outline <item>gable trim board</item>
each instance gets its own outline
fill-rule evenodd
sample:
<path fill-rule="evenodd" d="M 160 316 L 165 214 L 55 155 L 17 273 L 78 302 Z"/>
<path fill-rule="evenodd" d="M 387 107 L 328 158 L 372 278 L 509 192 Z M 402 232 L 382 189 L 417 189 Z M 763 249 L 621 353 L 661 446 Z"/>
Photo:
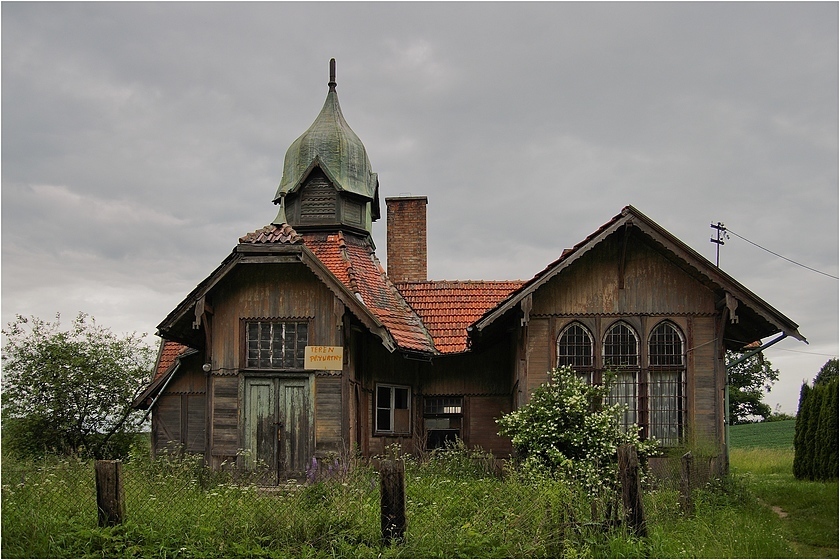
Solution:
<path fill-rule="evenodd" d="M 729 302 L 730 322 L 736 322 L 733 311 L 737 314 L 739 308 L 732 303 L 732 296 L 753 314 L 767 323 L 754 330 L 763 333 L 751 340 L 739 341 L 727 340 L 727 348 L 736 350 L 758 339 L 780 332 L 807 343 L 806 339 L 798 331 L 798 325 L 786 317 L 749 290 L 632 206 L 627 206 L 615 217 L 570 250 L 564 251 L 560 258 L 556 260 L 474 323 L 467 328 L 472 339 L 478 339 L 483 332 L 506 315 L 516 310 L 517 306 L 522 306 L 523 313 L 529 305 L 529 298 L 539 289 L 609 237 L 624 229 L 624 244 L 632 226 L 660 247 L 662 253 L 680 268 L 715 291 L 724 291 L 718 305 L 719 309 Z M 620 262 L 617 274 L 622 278 L 624 262 Z"/>
<path fill-rule="evenodd" d="M 359 301 L 358 292 L 354 292 L 336 277 L 305 244 L 261 244 L 240 243 L 212 274 L 200 283 L 158 327 L 158 334 L 162 337 L 195 347 L 199 339 L 187 340 L 178 334 L 176 327 L 204 297 L 238 265 L 300 262 L 307 266 L 358 319 L 373 333 L 378 336 L 390 353 L 400 349 L 413 354 L 436 354 L 430 337 L 428 337 L 428 348 L 401 348 L 389 330 L 364 302 Z M 418 317 L 417 323 L 422 324 Z"/>

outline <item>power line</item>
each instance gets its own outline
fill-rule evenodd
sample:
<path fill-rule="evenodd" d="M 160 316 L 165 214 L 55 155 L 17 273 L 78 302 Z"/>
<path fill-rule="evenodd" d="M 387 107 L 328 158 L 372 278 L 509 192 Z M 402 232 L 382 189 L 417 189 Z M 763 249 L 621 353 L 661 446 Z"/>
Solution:
<path fill-rule="evenodd" d="M 774 350 L 803 354 L 819 356 L 833 357 L 837 357 L 838 353 L 832 354 L 818 353 L 814 352 L 810 352 L 795 350 L 783 348 L 774 348 Z"/>
<path fill-rule="evenodd" d="M 836 276 L 820 271 L 805 265 L 783 256 L 768 249 L 740 235 L 728 228 L 725 228 L 727 232 L 759 248 L 778 257 L 783 259 L 796 265 L 820 274 L 836 279 L 840 279 Z"/>

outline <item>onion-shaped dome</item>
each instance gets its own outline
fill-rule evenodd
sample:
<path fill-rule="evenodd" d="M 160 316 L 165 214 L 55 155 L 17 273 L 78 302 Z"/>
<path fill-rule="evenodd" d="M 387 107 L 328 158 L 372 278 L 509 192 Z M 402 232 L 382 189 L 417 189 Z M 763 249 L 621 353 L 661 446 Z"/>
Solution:
<path fill-rule="evenodd" d="M 295 192 L 301 185 L 315 166 L 320 167 L 338 191 L 345 191 L 359 195 L 373 202 L 377 197 L 377 175 L 371 171 L 371 166 L 364 146 L 361 141 L 348 125 L 342 114 L 335 86 L 334 58 L 331 62 L 331 72 L 328 94 L 322 110 L 310 127 L 290 145 L 285 155 L 283 175 L 274 199 L 274 203 L 280 203 L 280 199 L 287 194 Z"/>

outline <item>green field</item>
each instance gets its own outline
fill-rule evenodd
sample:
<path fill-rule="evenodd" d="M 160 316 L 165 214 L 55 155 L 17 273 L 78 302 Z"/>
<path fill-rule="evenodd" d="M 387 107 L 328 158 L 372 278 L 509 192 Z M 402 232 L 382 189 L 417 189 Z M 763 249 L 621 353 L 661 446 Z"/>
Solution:
<path fill-rule="evenodd" d="M 786 420 L 784 421 L 734 425 L 730 427 L 730 444 L 732 449 L 758 448 L 773 449 L 793 449 L 795 420 Z"/>

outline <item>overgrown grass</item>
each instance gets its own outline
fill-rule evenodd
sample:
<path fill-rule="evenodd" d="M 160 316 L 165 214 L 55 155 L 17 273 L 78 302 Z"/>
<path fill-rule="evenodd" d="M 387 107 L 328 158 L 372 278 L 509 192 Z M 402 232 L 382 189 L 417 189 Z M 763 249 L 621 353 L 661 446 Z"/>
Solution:
<path fill-rule="evenodd" d="M 423 462 L 406 458 L 407 531 L 403 542 L 386 547 L 380 544 L 378 475 L 373 464 L 354 462 L 353 467 L 314 484 L 282 487 L 268 491 L 224 473 L 211 473 L 192 461 L 177 462 L 134 459 L 124 464 L 127 521 L 115 528 L 97 528 L 93 466 L 89 463 L 69 460 L 34 463 L 2 461 L 2 557 L 411 557 L 415 558 L 496 557 L 762 557 L 820 556 L 831 550 L 831 530 L 812 521 L 824 517 L 834 524 L 834 554 L 836 558 L 837 486 L 788 480 L 790 457 L 750 450 L 732 454 L 734 476 L 694 491 L 695 514 L 682 514 L 675 489 L 648 491 L 644 497 L 650 538 L 636 539 L 625 527 L 605 525 L 605 503 L 592 503 L 580 488 L 553 480 L 524 479 L 511 471 L 500 475 L 487 455 L 461 448 L 434 454 Z M 833 489 L 834 508 L 814 512 L 808 509 Z M 768 507 L 781 499 L 790 516 L 783 520 Z"/>
<path fill-rule="evenodd" d="M 797 481 L 792 474 L 793 450 L 776 448 L 766 449 L 758 448 L 732 449 L 730 456 L 733 474 L 743 480 L 745 485 L 765 509 L 777 516 L 785 537 L 790 541 L 794 556 L 808 558 L 837 558 L 840 522 L 838 496 L 839 489 L 837 480 L 830 482 Z"/>

